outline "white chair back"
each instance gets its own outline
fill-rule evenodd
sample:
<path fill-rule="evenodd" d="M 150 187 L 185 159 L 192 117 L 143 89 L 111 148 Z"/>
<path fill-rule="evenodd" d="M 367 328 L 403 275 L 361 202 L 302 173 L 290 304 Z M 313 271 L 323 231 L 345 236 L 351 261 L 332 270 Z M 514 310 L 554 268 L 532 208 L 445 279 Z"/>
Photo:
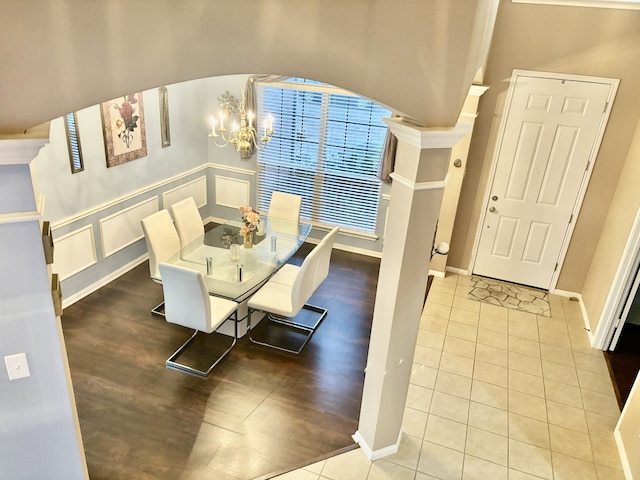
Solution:
<path fill-rule="evenodd" d="M 301 196 L 283 192 L 273 191 L 271 196 L 268 215 L 269 219 L 276 219 L 285 220 L 290 222 L 299 223 L 302 198 Z"/>
<path fill-rule="evenodd" d="M 204 225 L 195 201 L 192 197 L 188 197 L 170 206 L 170 208 L 182 248 L 204 234 Z"/>
<path fill-rule="evenodd" d="M 149 266 L 151 277 L 155 279 L 162 278 L 158 268 L 159 263 L 163 262 L 180 250 L 180 241 L 177 233 L 168 211 L 163 209 L 141 220 L 141 223 L 147 244 L 149 255 Z"/>
<path fill-rule="evenodd" d="M 165 317 L 168 322 L 177 324 L 211 334 L 214 329 L 208 291 L 205 284 L 203 276 L 200 272 L 175 265 L 164 263 L 160 263 L 159 267 L 161 275 L 165 301 Z"/>
<path fill-rule="evenodd" d="M 321 251 L 317 245 L 305 258 L 299 270 L 292 287 L 291 295 L 291 299 L 293 314 L 290 316 L 295 316 L 302 308 L 312 295 L 316 288 L 315 281 L 315 274 Z"/>
<path fill-rule="evenodd" d="M 319 287 L 323 281 L 328 277 L 331 256 L 336 237 L 339 231 L 339 227 L 334 227 L 321 241 L 315 248 L 320 248 L 319 258 L 318 260 L 314 277 L 314 289 Z"/>

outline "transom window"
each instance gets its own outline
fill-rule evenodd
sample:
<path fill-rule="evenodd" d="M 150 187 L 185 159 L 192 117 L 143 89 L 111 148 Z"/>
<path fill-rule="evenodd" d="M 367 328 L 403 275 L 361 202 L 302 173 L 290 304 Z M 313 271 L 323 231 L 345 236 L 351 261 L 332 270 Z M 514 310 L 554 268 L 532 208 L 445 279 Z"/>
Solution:
<path fill-rule="evenodd" d="M 380 160 L 387 128 L 381 118 L 390 117 L 390 111 L 372 102 L 337 88 L 293 79 L 286 82 L 259 85 L 258 93 L 260 118 L 264 118 L 269 111 L 274 116 L 276 133 L 266 148 L 258 153 L 258 205 L 261 210 L 268 210 L 271 192 L 275 190 L 297 194 L 303 197 L 301 217 L 316 224 L 338 226 L 356 233 L 375 234 L 381 185 L 378 175 Z"/>

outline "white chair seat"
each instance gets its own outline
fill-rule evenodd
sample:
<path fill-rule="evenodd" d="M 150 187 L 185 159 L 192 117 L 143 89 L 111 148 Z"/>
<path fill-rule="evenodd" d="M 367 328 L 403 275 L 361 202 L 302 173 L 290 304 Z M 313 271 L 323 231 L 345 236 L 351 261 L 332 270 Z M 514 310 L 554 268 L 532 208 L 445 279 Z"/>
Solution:
<path fill-rule="evenodd" d="M 268 282 L 257 293 L 253 295 L 248 303 L 248 307 L 255 310 L 266 311 L 272 314 L 284 317 L 291 317 L 298 313 L 292 302 L 290 286 L 283 284 Z"/>
<path fill-rule="evenodd" d="M 295 265 L 291 264 L 286 264 L 277 271 L 269 280 L 270 283 L 277 283 L 289 286 L 293 285 L 297 276 L 299 272 L 300 266 Z"/>
<path fill-rule="evenodd" d="M 212 319 L 212 321 L 208 329 L 202 331 L 206 333 L 211 333 L 216 330 L 237 310 L 238 304 L 235 302 L 222 298 L 209 295 L 210 308 L 215 314 Z"/>
<path fill-rule="evenodd" d="M 174 264 L 160 263 L 159 267 L 163 280 L 162 284 L 165 298 L 165 317 L 168 322 L 194 329 L 194 333 L 166 362 L 167 367 L 200 376 L 207 376 L 213 368 L 233 347 L 237 341 L 237 303 L 223 298 L 210 296 L 206 287 L 202 272 Z M 177 359 L 199 332 L 210 334 L 219 329 L 227 320 L 234 321 L 234 335 L 230 344 L 226 349 L 205 371 L 177 362 Z"/>
<path fill-rule="evenodd" d="M 248 337 L 252 342 L 292 353 L 299 354 L 326 315 L 328 310 L 306 303 L 328 274 L 331 253 L 338 230 L 337 226 L 305 257 L 301 266 L 288 264 L 284 266 L 248 300 Z M 266 320 L 294 330 L 297 344 L 293 346 L 259 340 L 252 336 L 251 314 L 256 311 L 260 311 L 266 314 Z M 306 316 L 304 320 L 297 317 L 303 309 L 313 312 L 310 319 Z"/>

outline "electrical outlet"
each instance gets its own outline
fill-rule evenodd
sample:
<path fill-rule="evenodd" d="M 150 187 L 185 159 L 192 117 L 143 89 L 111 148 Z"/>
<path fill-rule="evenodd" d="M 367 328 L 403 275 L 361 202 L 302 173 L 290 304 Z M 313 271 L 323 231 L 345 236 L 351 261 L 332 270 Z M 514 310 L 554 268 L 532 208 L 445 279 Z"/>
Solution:
<path fill-rule="evenodd" d="M 30 373 L 28 364 L 26 356 L 26 353 L 20 353 L 18 354 L 10 355 L 4 357 L 5 362 L 9 378 L 9 380 L 14 380 L 22 378 L 29 377 Z"/>

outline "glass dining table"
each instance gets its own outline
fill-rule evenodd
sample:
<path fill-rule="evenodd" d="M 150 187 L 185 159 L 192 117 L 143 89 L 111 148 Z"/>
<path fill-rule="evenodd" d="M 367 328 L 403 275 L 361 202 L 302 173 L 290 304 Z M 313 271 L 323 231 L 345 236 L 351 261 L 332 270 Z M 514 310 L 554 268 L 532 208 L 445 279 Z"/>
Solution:
<path fill-rule="evenodd" d="M 242 304 L 281 267 L 293 256 L 307 238 L 312 228 L 311 224 L 270 218 L 262 214 L 260 221 L 263 227 L 262 236 L 254 230 L 251 248 L 243 247 L 243 237 L 238 233 L 243 223 L 240 218 L 234 219 L 210 229 L 203 235 L 183 247 L 165 262 L 200 271 L 203 275 L 209 294 L 230 299 Z"/>

